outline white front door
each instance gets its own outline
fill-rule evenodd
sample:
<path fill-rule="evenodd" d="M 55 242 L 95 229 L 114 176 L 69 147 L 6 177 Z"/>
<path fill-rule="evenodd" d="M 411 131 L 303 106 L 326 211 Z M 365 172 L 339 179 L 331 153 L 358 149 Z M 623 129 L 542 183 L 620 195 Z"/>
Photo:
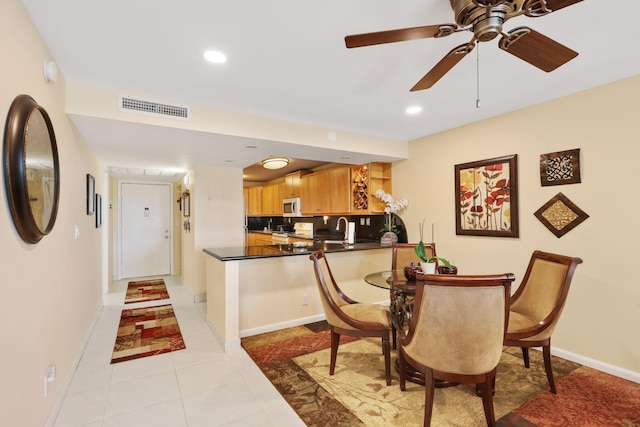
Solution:
<path fill-rule="evenodd" d="M 171 274 L 172 228 L 172 189 L 171 184 L 161 183 L 121 183 L 120 194 L 121 219 L 120 230 L 121 277 L 125 278 Z"/>

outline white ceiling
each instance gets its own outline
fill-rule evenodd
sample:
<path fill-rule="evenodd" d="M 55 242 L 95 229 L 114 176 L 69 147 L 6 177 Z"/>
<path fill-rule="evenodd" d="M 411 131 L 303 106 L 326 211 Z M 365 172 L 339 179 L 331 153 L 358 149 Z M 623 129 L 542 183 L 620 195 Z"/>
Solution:
<path fill-rule="evenodd" d="M 635 24 L 622 25 L 621 16 L 640 16 L 640 3 L 636 0 L 597 1 L 586 0 L 541 18 L 516 17 L 505 24 L 505 31 L 524 24 L 580 53 L 578 57 L 551 73 L 544 72 L 499 49 L 496 40 L 481 44 L 429 90 L 410 93 L 409 89 L 452 48 L 471 39 L 468 31 L 437 39 L 424 39 L 348 50 L 344 44 L 344 35 L 409 27 L 454 22 L 453 13 L 448 0 L 325 0 L 319 1 L 265 0 L 120 0 L 98 1 L 76 0 L 22 0 L 63 74 L 69 80 L 143 93 L 188 104 L 195 103 L 400 140 L 410 140 L 611 82 L 640 74 L 640 52 Z M 180 137 L 148 149 L 148 140 L 159 132 L 143 125 L 124 125 L 114 120 L 73 120 L 107 166 L 146 168 L 158 164 L 181 169 L 197 160 L 215 165 L 230 159 L 244 167 L 258 160 L 239 143 L 221 135 L 203 135 L 190 131 L 175 131 Z M 229 61 L 220 67 L 204 62 L 202 55 L 207 48 L 225 51 Z M 327 161 L 345 155 L 321 148 L 305 151 L 302 158 Z M 420 105 L 424 108 L 422 115 L 408 117 L 403 110 L 410 105 Z M 206 152 L 201 148 L 203 139 L 209 141 Z M 480 94 L 480 108 L 476 108 L 477 90 Z M 477 81 L 479 51 L 479 88 Z"/>

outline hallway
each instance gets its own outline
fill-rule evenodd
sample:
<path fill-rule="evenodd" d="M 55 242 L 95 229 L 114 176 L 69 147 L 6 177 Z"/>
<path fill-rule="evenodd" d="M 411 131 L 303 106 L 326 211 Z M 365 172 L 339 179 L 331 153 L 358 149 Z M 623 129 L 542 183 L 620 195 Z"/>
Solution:
<path fill-rule="evenodd" d="M 206 303 L 194 303 L 178 277 L 163 275 L 170 296 L 169 300 L 127 304 L 126 308 L 172 304 L 186 345 L 186 349 L 114 364 L 110 362 L 127 286 L 132 279 L 114 282 L 109 294 L 104 296 L 104 303 L 81 359 L 64 399 L 54 427 L 148 427 L 281 426 L 304 426 L 304 424 L 252 361 L 243 349 L 225 353 L 214 337 L 205 320 Z"/>

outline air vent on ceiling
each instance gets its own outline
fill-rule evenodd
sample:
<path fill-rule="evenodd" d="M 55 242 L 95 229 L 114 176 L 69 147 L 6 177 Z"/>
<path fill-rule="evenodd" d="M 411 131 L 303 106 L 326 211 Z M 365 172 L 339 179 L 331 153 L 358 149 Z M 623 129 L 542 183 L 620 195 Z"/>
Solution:
<path fill-rule="evenodd" d="M 184 120 L 190 120 L 191 116 L 190 107 L 185 105 L 170 104 L 153 101 L 137 97 L 133 97 L 126 95 L 119 95 L 118 104 L 119 111 L 131 112 L 135 112 L 162 117 L 167 117 Z"/>

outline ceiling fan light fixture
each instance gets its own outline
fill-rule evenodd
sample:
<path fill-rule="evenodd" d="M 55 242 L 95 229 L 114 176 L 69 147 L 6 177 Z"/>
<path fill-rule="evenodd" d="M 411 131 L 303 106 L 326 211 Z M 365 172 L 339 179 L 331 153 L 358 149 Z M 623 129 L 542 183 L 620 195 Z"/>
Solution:
<path fill-rule="evenodd" d="M 289 159 L 282 157 L 272 157 L 274 158 L 269 158 L 262 161 L 261 163 L 264 168 L 273 170 L 274 169 L 279 169 L 283 168 L 289 164 Z"/>

